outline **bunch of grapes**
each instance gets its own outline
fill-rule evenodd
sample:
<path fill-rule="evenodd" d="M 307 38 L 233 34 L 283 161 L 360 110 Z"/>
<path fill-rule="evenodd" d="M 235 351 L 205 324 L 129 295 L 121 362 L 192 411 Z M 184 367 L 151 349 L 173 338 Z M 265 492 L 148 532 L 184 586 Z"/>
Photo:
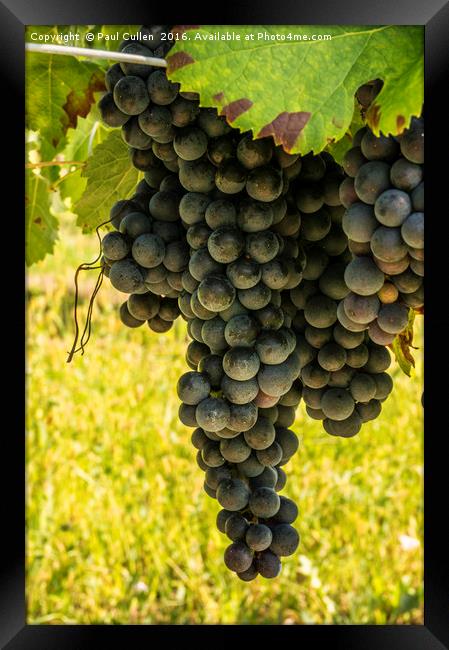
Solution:
<path fill-rule="evenodd" d="M 344 298 L 339 315 L 340 322 L 353 331 L 367 330 L 372 342 L 387 346 L 407 326 L 410 307 L 417 311 L 424 306 L 423 280 L 424 272 L 424 184 L 423 177 L 424 147 L 424 127 L 422 118 L 414 118 L 409 128 L 399 137 L 376 137 L 366 126 L 355 135 L 353 148 L 345 155 L 343 164 L 347 177 L 340 186 L 341 201 L 347 208 L 341 224 L 349 240 L 349 247 L 354 257 L 345 270 L 345 281 L 351 292 Z"/>
<path fill-rule="evenodd" d="M 407 325 L 408 307 L 421 307 L 422 289 L 412 278 L 422 277 L 422 235 L 420 218 L 423 214 L 422 163 L 417 134 L 421 120 L 400 138 L 375 138 L 366 128 L 358 132 L 341 168 L 329 154 L 289 155 L 267 138 L 254 140 L 249 132 L 241 134 L 213 109 L 200 107 L 198 94 L 180 92 L 179 84 L 169 82 L 164 71 L 147 66 L 123 63 L 114 65 L 106 74 L 107 93 L 100 102 L 101 115 L 108 125 L 121 128 L 133 165 L 145 174 L 131 199 L 116 202 L 110 214 L 113 230 L 102 239 L 103 271 L 116 289 L 129 295 L 120 308 L 121 321 L 131 329 L 147 323 L 152 331 L 165 333 L 179 315 L 186 321 L 190 340 L 185 357 L 190 370 L 178 380 L 179 416 L 182 423 L 194 429 L 192 436 L 199 466 L 205 473 L 204 490 L 221 505 L 216 527 L 231 540 L 225 552 L 225 565 L 244 581 L 279 575 L 282 557 L 294 554 L 300 539 L 293 525 L 299 510 L 293 501 L 279 493 L 287 483 L 283 467 L 297 451 L 300 442 L 291 428 L 301 398 L 310 417 L 321 420 L 326 433 L 347 438 L 357 434 L 363 422 L 376 418 L 393 385 L 387 370 L 391 361 L 386 345 Z M 164 28 L 152 25 L 139 30 L 154 37 L 152 51 L 144 43 L 122 43 L 125 52 L 162 56 L 169 50 L 157 40 Z"/>

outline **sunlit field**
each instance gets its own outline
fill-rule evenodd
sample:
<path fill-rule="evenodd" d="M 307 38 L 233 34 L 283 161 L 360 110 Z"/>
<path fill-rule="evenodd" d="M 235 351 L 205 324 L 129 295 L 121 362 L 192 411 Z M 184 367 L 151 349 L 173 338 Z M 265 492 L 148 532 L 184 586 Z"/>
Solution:
<path fill-rule="evenodd" d="M 203 474 L 197 466 L 189 429 L 178 421 L 177 379 L 188 369 L 183 356 L 188 342 L 185 323 L 181 318 L 167 334 L 157 335 L 144 326 L 134 331 L 123 327 L 117 313 L 122 298 L 105 279 L 94 308 L 92 337 L 84 355 L 65 363 L 73 339 L 74 270 L 79 263 L 96 257 L 98 243 L 95 236 L 83 237 L 66 217 L 55 254 L 28 271 L 27 456 L 27 623 L 71 624 L 108 623 L 133 624 L 419 624 L 423 623 L 422 544 L 423 421 L 421 404 L 422 382 L 422 322 L 418 316 L 416 375 L 410 381 L 393 362 L 390 369 L 396 385 L 379 419 L 364 425 L 360 434 L 353 439 L 338 439 L 325 434 L 320 423 L 308 418 L 301 404 L 293 428 L 301 440 L 299 452 L 286 467 L 288 481 L 283 493 L 297 501 L 301 512 L 296 524 L 302 539 L 296 555 L 284 559 L 280 578 L 243 583 L 225 568 L 222 556 L 228 542 L 214 524 L 219 505 L 202 491 Z M 85 315 L 96 272 L 81 274 L 81 315 Z"/>

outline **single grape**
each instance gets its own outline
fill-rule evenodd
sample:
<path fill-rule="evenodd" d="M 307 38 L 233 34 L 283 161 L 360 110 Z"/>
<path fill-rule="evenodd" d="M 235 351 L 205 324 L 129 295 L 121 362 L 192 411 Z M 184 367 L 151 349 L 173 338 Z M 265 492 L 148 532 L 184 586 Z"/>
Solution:
<path fill-rule="evenodd" d="M 268 548 L 272 541 L 272 533 L 269 527 L 263 524 L 253 524 L 248 527 L 246 531 L 246 535 L 245 539 L 247 544 L 252 550 L 260 552 Z"/>
<path fill-rule="evenodd" d="M 243 432 L 249 430 L 256 423 L 258 415 L 258 407 L 252 402 L 250 397 L 250 400 L 244 403 L 230 403 L 230 418 L 228 427 L 232 432 L 237 431 Z M 221 437 L 235 437 L 234 435 L 230 434 Z M 255 381 L 253 380 L 248 380 L 248 382 Z M 228 380 L 234 382 L 236 380 Z"/>
<path fill-rule="evenodd" d="M 237 218 L 237 223 L 240 229 L 245 232 L 257 232 L 268 229 L 272 225 L 274 215 L 271 205 L 257 201 L 245 200 L 240 203 Z"/>
<path fill-rule="evenodd" d="M 363 154 L 360 147 L 355 146 L 347 151 L 343 159 L 342 165 L 344 170 L 349 177 L 355 178 L 360 168 L 367 160 Z"/>
<path fill-rule="evenodd" d="M 264 202 L 270 202 L 275 200 L 281 195 L 283 183 L 281 173 L 272 167 L 268 166 L 264 166 L 250 171 L 246 183 L 246 190 L 249 196 L 256 200 Z"/>
<path fill-rule="evenodd" d="M 220 442 L 220 451 L 222 455 L 228 462 L 237 463 L 245 461 L 251 455 L 251 448 L 246 443 L 242 433 L 238 436 L 230 439 L 225 439 Z"/>
<path fill-rule="evenodd" d="M 260 328 L 257 322 L 251 314 L 239 314 L 230 319 L 225 325 L 224 332 L 224 337 L 227 344 L 231 347 L 252 347 L 256 341 Z"/>
<path fill-rule="evenodd" d="M 230 415 L 229 406 L 224 400 L 218 398 L 210 397 L 201 401 L 196 408 L 196 419 L 199 426 L 208 431 L 216 432 L 228 425 Z"/>
<path fill-rule="evenodd" d="M 196 250 L 206 247 L 210 236 L 212 231 L 208 228 L 204 222 L 200 222 L 193 225 L 188 228 L 186 235 L 186 240 L 189 245 L 191 249 Z"/>
<path fill-rule="evenodd" d="M 283 453 L 283 459 L 281 464 L 285 464 L 297 451 L 299 446 L 299 441 L 295 433 L 289 429 L 284 427 L 276 427 L 276 442 L 281 446 Z"/>
<path fill-rule="evenodd" d="M 245 248 L 245 242 L 240 233 L 236 228 L 228 227 L 225 226 L 213 231 L 207 242 L 207 247 L 212 258 L 218 262 L 225 264 L 229 264 L 237 260 L 243 252 Z"/>
<path fill-rule="evenodd" d="M 274 442 L 276 433 L 273 424 L 268 419 L 263 416 L 259 416 L 255 424 L 251 428 L 244 432 L 245 441 L 252 449 L 261 450 L 270 447 Z"/>
<path fill-rule="evenodd" d="M 377 317 L 380 306 L 380 302 L 376 294 L 368 296 L 362 296 L 354 293 L 349 293 L 343 301 L 344 311 L 350 320 L 356 323 L 367 325 L 373 321 Z"/>
<path fill-rule="evenodd" d="M 116 261 L 112 266 L 109 273 L 109 278 L 114 288 L 121 292 L 130 294 L 138 292 L 144 288 L 142 271 L 137 263 L 133 260 L 125 258 L 121 260 Z"/>
<path fill-rule="evenodd" d="M 215 185 L 220 191 L 226 194 L 236 194 L 244 189 L 246 182 L 247 174 L 245 170 L 237 161 L 231 159 L 224 162 L 215 172 Z"/>
<path fill-rule="evenodd" d="M 386 162 L 376 161 L 370 161 L 361 166 L 355 178 L 354 187 L 357 195 L 362 202 L 373 205 L 380 194 L 390 187 L 390 167 Z"/>
<path fill-rule="evenodd" d="M 367 346 L 362 344 L 352 349 L 347 350 L 346 364 L 351 368 L 362 368 L 367 362 L 369 358 L 369 352 Z"/>
<path fill-rule="evenodd" d="M 330 388 L 325 391 L 321 400 L 321 407 L 326 417 L 336 421 L 344 420 L 350 416 L 354 410 L 354 400 L 351 395 L 347 390 L 339 388 Z"/>
<path fill-rule="evenodd" d="M 203 248 L 194 252 L 190 258 L 188 266 L 189 271 L 193 278 L 199 282 L 205 279 L 208 275 L 220 273 L 223 268 L 223 265 L 215 261 L 211 256 L 207 248 Z"/>
<path fill-rule="evenodd" d="M 330 213 L 325 208 L 321 208 L 311 214 L 303 214 L 301 222 L 301 236 L 308 241 L 315 242 L 321 240 L 329 233 L 331 226 L 331 220 Z"/>
<path fill-rule="evenodd" d="M 262 309 L 268 305 L 272 297 L 272 292 L 263 282 L 259 282 L 256 286 L 246 289 L 239 289 L 237 293 L 239 301 L 243 306 L 252 311 Z"/>
<path fill-rule="evenodd" d="M 224 377 L 222 358 L 217 354 L 208 354 L 207 356 L 202 358 L 198 365 L 198 370 L 202 373 L 204 373 L 209 380 L 210 384 L 214 390 L 218 390 L 220 387 L 222 378 Z"/>
<path fill-rule="evenodd" d="M 221 506 L 226 509 L 234 512 L 244 509 L 248 504 L 250 494 L 250 490 L 244 481 L 235 478 L 221 481 L 217 489 L 217 499 Z"/>
<path fill-rule="evenodd" d="M 235 155 L 235 145 L 233 139 L 227 135 L 225 135 L 209 141 L 208 146 L 208 158 L 217 167 L 226 161 L 234 157 Z"/>
<path fill-rule="evenodd" d="M 422 283 L 422 278 L 414 273 L 411 269 L 407 269 L 407 270 L 403 272 L 392 277 L 392 281 L 401 294 L 413 293 L 421 287 Z"/>
<path fill-rule="evenodd" d="M 407 325 L 409 310 L 405 305 L 398 303 L 389 304 L 383 305 L 379 312 L 377 323 L 380 328 L 384 331 L 391 334 L 397 334 L 403 331 Z"/>
<path fill-rule="evenodd" d="M 305 305 L 304 314 L 307 322 L 311 325 L 318 328 L 324 328 L 332 326 L 337 321 L 337 306 L 336 302 L 324 295 L 315 295 L 310 298 Z"/>
<path fill-rule="evenodd" d="M 291 525 L 282 523 L 275 526 L 272 530 L 272 541 L 269 549 L 278 556 L 288 556 L 293 554 L 296 550 L 299 544 L 299 536 L 296 530 Z"/>
<path fill-rule="evenodd" d="M 225 525 L 225 532 L 228 537 L 232 541 L 236 542 L 245 540 L 246 533 L 249 527 L 247 520 L 241 514 L 237 513 L 233 513 L 230 517 L 227 518 Z"/>
<path fill-rule="evenodd" d="M 178 411 L 178 415 L 180 420 L 185 426 L 194 427 L 198 427 L 198 423 L 197 423 L 195 415 L 196 407 L 191 405 L 181 404 Z M 203 470 L 206 471 L 207 467 L 206 465 Z M 201 454 L 199 452 L 199 458 L 201 458 Z M 202 460 L 200 461 L 204 464 Z"/>
<path fill-rule="evenodd" d="M 260 450 L 256 451 L 256 455 L 258 460 L 262 465 L 267 466 L 273 466 L 278 464 L 282 460 L 283 452 L 281 446 L 275 441 L 267 448 Z"/>
<path fill-rule="evenodd" d="M 161 70 L 156 70 L 149 75 L 147 81 L 147 88 L 149 96 L 152 102 L 158 105 L 167 105 L 174 101 L 179 91 L 179 84 L 171 82 L 167 77 L 165 72 Z"/>
<path fill-rule="evenodd" d="M 114 100 L 112 92 L 108 92 L 102 97 L 98 103 L 98 107 L 100 112 L 101 118 L 104 123 L 112 128 L 121 127 L 130 120 L 130 115 L 119 109 Z"/>
<path fill-rule="evenodd" d="M 325 345 L 319 350 L 317 359 L 320 366 L 325 370 L 332 372 L 339 370 L 346 364 L 347 354 L 345 349 L 336 343 L 330 342 Z"/>
<path fill-rule="evenodd" d="M 403 223 L 410 213 L 412 208 L 410 198 L 408 194 L 400 190 L 390 189 L 382 193 L 377 199 L 374 206 L 374 212 L 378 221 L 385 226 L 394 227 L 399 226 Z"/>
<path fill-rule="evenodd" d="M 407 252 L 407 248 L 401 235 L 401 229 L 397 228 L 392 228 L 381 226 L 375 232 L 371 240 L 371 249 L 376 258 L 388 263 L 391 262 L 396 262 L 404 258 Z"/>
<path fill-rule="evenodd" d="M 192 161 L 201 158 L 206 151 L 208 142 L 206 136 L 202 130 L 198 128 L 189 126 L 178 130 L 174 138 L 173 145 L 176 154 L 185 161 Z"/>
<path fill-rule="evenodd" d="M 343 420 L 339 421 L 328 418 L 323 421 L 323 425 L 327 433 L 331 435 L 348 438 L 347 437 L 354 437 L 360 430 L 362 422 L 360 417 L 355 410 L 349 417 Z"/>
<path fill-rule="evenodd" d="M 410 214 L 401 227 L 401 234 L 404 241 L 410 246 L 416 249 L 422 249 L 424 246 L 424 212 L 415 212 Z"/>
<path fill-rule="evenodd" d="M 364 243 L 369 242 L 378 225 L 372 206 L 358 201 L 351 204 L 345 212 L 342 221 L 342 226 L 344 231 L 348 238 L 357 243 Z M 384 192 L 378 200 L 388 192 Z"/>
<path fill-rule="evenodd" d="M 359 201 L 359 198 L 355 190 L 355 182 L 353 178 L 348 177 L 343 180 L 340 185 L 339 192 L 339 196 L 341 204 L 347 209 L 352 203 Z"/>
<path fill-rule="evenodd" d="M 186 224 L 191 225 L 204 221 L 207 208 L 211 202 L 211 200 L 209 196 L 202 193 L 194 192 L 186 192 L 183 196 L 179 204 L 179 213 L 182 219 Z"/>
<path fill-rule="evenodd" d="M 174 126 L 180 128 L 185 127 L 194 122 L 200 112 L 199 105 L 199 101 L 195 100 L 188 100 L 180 96 L 178 96 L 169 106 L 171 114 L 171 120 Z"/>
<path fill-rule="evenodd" d="M 376 385 L 376 391 L 374 396 L 376 400 L 384 401 L 388 397 L 391 392 L 393 388 L 393 381 L 390 375 L 384 372 L 373 375 Z"/>
<path fill-rule="evenodd" d="M 369 160 L 393 160 L 397 155 L 399 147 L 395 141 L 391 136 L 387 137 L 382 135 L 380 136 L 376 136 L 368 129 L 362 138 L 360 147 L 363 155 Z"/>
<path fill-rule="evenodd" d="M 199 127 L 204 131 L 209 138 L 215 138 L 224 135 L 230 131 L 231 127 L 226 122 L 225 118 L 218 116 L 216 108 L 200 108 L 200 110 L 197 122 Z"/>
<path fill-rule="evenodd" d="M 279 251 L 279 241 L 275 233 L 268 231 L 262 231 L 264 232 L 251 233 L 246 236 L 246 252 L 254 261 L 262 264 L 270 261 L 275 258 Z"/>
<path fill-rule="evenodd" d="M 389 368 L 391 364 L 391 357 L 388 349 L 381 345 L 377 345 L 371 344 L 369 347 L 369 359 L 364 368 L 366 372 L 374 374 L 385 372 Z"/>
<path fill-rule="evenodd" d="M 252 492 L 249 499 L 249 507 L 254 516 L 258 517 L 267 518 L 274 516 L 278 512 L 280 505 L 280 498 L 273 488 L 259 487 Z"/>
<path fill-rule="evenodd" d="M 146 293 L 142 294 L 131 294 L 128 299 L 127 304 L 129 313 L 135 318 L 144 321 L 153 318 L 158 314 L 160 307 L 160 299 L 150 293 Z M 162 313 L 160 317 L 164 317 Z"/>
<path fill-rule="evenodd" d="M 126 62 L 121 62 L 120 65 L 122 72 L 126 75 L 134 75 L 146 79 L 153 69 L 152 67 L 145 64 L 141 64 Z M 154 56 L 152 50 L 137 42 L 132 41 L 125 45 L 121 51 L 126 54 L 140 55 L 141 56 L 150 57 Z"/>
<path fill-rule="evenodd" d="M 384 304 L 389 304 L 394 303 L 397 301 L 399 293 L 397 289 L 393 283 L 389 282 L 385 282 L 381 289 L 377 293 L 380 301 Z"/>
<path fill-rule="evenodd" d="M 258 571 L 262 577 L 269 578 L 274 578 L 278 576 L 281 570 L 281 563 L 278 556 L 270 550 L 266 550 L 261 552 L 256 561 L 256 566 Z"/>
<path fill-rule="evenodd" d="M 192 192 L 206 193 L 211 191 L 214 186 L 215 169 L 209 161 L 203 158 L 197 160 L 184 162 L 180 168 L 179 173 L 179 179 L 182 185 L 187 191 Z"/>
<path fill-rule="evenodd" d="M 232 379 L 242 381 L 251 379 L 257 375 L 260 365 L 260 361 L 258 355 L 251 348 L 241 347 L 234 347 L 227 351 L 223 358 L 223 367 L 226 374 Z"/>
<path fill-rule="evenodd" d="M 119 311 L 119 316 L 122 323 L 126 326 L 130 328 L 136 328 L 142 326 L 145 321 L 140 319 L 138 319 L 131 315 L 128 308 L 127 301 L 121 304 Z"/>
<path fill-rule="evenodd" d="M 286 497 L 281 495 L 280 498 L 280 507 L 278 511 L 274 517 L 273 516 L 273 521 L 279 524 L 291 524 L 297 519 L 298 515 L 298 508 L 296 504 L 290 499 Z"/>
<path fill-rule="evenodd" d="M 422 166 L 413 163 L 404 158 L 400 158 L 392 165 L 390 174 L 391 182 L 397 189 L 407 191 L 405 192 L 410 192 L 422 182 L 423 175 Z"/>
<path fill-rule="evenodd" d="M 118 80 L 114 87 L 113 93 L 114 101 L 118 108 L 124 113 L 128 115 L 138 115 L 144 111 L 150 103 L 150 99 L 147 90 L 145 82 L 140 77 L 127 75 Z"/>
<path fill-rule="evenodd" d="M 152 144 L 152 138 L 142 130 L 136 117 L 131 117 L 122 127 L 121 132 L 122 138 L 126 144 L 133 148 L 141 150 L 150 149 Z M 163 179 L 161 175 L 162 171 L 160 167 L 153 167 L 145 173 L 145 178 L 149 177 L 149 175 L 156 176 L 158 173 L 159 182 Z"/>
<path fill-rule="evenodd" d="M 237 541 L 228 546 L 225 551 L 224 558 L 225 563 L 228 569 L 238 573 L 242 573 L 248 571 L 252 565 L 253 557 L 253 553 L 243 542 Z"/>
<path fill-rule="evenodd" d="M 201 336 L 205 344 L 217 351 L 226 350 L 228 345 L 224 334 L 226 323 L 218 316 L 210 320 L 208 320 L 202 323 L 201 332 Z"/>

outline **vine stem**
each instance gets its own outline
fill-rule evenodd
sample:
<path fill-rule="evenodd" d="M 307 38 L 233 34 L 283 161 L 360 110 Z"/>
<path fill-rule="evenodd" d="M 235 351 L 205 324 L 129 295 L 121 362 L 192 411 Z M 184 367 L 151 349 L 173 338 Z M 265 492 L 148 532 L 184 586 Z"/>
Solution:
<path fill-rule="evenodd" d="M 166 59 L 154 57 L 148 57 L 141 55 L 86 48 L 60 45 L 31 43 L 25 43 L 25 50 L 40 53 L 65 55 L 76 56 L 82 56 L 95 59 L 105 59 L 122 62 L 133 63 L 161 67 L 167 67 Z"/>
<path fill-rule="evenodd" d="M 41 161 L 43 162 L 31 163 L 25 163 L 25 167 L 29 169 L 39 168 L 53 166 L 73 165 L 78 166 L 84 166 L 86 163 L 83 161 Z"/>

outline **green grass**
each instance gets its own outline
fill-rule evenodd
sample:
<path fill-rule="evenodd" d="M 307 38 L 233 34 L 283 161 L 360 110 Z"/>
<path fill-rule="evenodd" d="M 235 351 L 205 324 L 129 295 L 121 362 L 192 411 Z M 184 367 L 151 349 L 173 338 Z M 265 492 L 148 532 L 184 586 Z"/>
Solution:
<path fill-rule="evenodd" d="M 288 481 L 284 492 L 301 506 L 297 524 L 302 540 L 297 554 L 286 559 L 279 579 L 242 583 L 225 568 L 221 558 L 227 542 L 214 525 L 219 505 L 202 491 L 202 472 L 196 467 L 189 431 L 177 418 L 176 380 L 185 369 L 186 327 L 182 320 L 166 335 L 152 334 L 146 326 L 132 331 L 121 325 L 116 314 L 120 298 L 106 280 L 94 310 L 94 330 L 85 355 L 65 363 L 72 337 L 73 273 L 77 263 L 95 257 L 96 239 L 81 235 L 66 221 L 55 255 L 31 269 L 28 276 L 27 585 L 28 623 L 223 624 L 324 624 L 423 624 L 422 549 L 422 374 L 421 349 L 417 351 L 417 373 L 411 381 L 392 365 L 395 387 L 379 419 L 364 426 L 357 438 L 344 440 L 326 435 L 318 423 L 307 418 L 301 406 L 294 427 L 301 440 L 300 451 L 287 467 Z M 93 286 L 94 278 L 83 275 L 82 308 L 85 314 L 87 289 Z M 420 330 L 416 345 L 423 346 Z"/>

